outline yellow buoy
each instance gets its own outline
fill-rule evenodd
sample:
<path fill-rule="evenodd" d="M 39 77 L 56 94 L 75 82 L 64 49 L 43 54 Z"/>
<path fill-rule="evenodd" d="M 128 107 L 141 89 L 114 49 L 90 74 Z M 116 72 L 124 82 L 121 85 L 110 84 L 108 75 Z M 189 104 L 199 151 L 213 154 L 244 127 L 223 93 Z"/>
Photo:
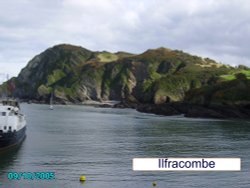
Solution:
<path fill-rule="evenodd" d="M 155 186 L 158 184 L 155 182 L 153 182 L 152 185 Z"/>
<path fill-rule="evenodd" d="M 86 181 L 86 176 L 82 175 L 81 175 L 79 180 L 82 181 L 80 182 Z"/>

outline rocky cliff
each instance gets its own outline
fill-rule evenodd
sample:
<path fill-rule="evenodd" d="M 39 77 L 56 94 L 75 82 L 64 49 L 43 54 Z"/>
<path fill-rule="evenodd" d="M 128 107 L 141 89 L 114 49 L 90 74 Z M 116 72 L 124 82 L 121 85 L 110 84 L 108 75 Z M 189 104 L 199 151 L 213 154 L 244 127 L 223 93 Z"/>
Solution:
<path fill-rule="evenodd" d="M 137 55 L 125 52 L 121 52 L 113 53 L 105 51 L 99 52 L 94 52 L 84 48 L 70 45 L 63 44 L 52 47 L 46 50 L 32 59 L 16 78 L 13 78 L 0 87 L 0 92 L 6 90 L 10 82 L 15 84 L 15 90 L 11 91 L 13 96 L 28 100 L 48 101 L 52 92 L 56 101 L 62 103 L 77 103 L 89 100 L 103 101 L 108 100 L 116 100 L 125 101 L 131 104 L 152 104 L 156 105 L 161 104 L 181 102 L 185 102 L 193 104 L 206 105 L 207 103 L 226 104 L 230 104 L 231 99 L 236 103 L 235 95 L 239 92 L 243 92 L 242 88 L 249 89 L 248 81 L 241 81 L 241 84 L 235 83 L 228 84 L 234 80 L 238 80 L 236 74 L 243 74 L 245 80 L 249 80 L 249 68 L 242 66 L 236 68 L 226 65 L 218 63 L 208 58 L 203 58 L 196 56 L 177 50 L 173 50 L 165 48 L 151 49 Z M 229 94 L 226 98 L 221 97 L 220 84 L 224 87 L 223 93 L 227 92 L 227 88 L 234 84 L 239 85 L 234 93 L 234 99 Z M 249 97 L 244 95 L 239 101 L 249 102 Z"/>

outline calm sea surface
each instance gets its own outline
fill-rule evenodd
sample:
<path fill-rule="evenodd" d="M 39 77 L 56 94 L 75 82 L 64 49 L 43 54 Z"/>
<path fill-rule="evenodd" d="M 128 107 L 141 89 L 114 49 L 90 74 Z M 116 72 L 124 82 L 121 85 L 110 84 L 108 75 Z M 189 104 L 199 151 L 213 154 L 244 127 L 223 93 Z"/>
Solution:
<path fill-rule="evenodd" d="M 191 187 L 204 188 L 250 188 L 250 121 L 226 121 L 203 119 L 195 119 L 179 117 L 166 117 L 140 113 L 130 109 L 108 109 L 85 106 L 55 106 L 55 110 L 49 110 L 48 105 L 22 104 L 22 110 L 27 120 L 27 137 L 20 147 L 4 153 L 0 153 L 0 187 L 13 188 L 27 188 L 34 187 L 63 188 L 143 188 L 152 187 L 152 182 L 157 181 L 157 187 L 166 188 L 187 188 Z M 238 157 L 242 158 L 242 172 L 132 172 L 132 159 L 136 157 Z M 55 172 L 56 180 L 19 180 L 11 181 L 7 179 L 7 172 Z M 81 174 L 87 175 L 87 181 L 82 184 L 78 181 Z"/>

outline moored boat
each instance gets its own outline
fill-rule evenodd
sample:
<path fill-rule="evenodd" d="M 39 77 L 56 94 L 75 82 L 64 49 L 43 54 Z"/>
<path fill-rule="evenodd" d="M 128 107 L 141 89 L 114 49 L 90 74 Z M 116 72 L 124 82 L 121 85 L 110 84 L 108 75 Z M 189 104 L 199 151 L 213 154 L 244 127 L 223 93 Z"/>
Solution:
<path fill-rule="evenodd" d="M 53 93 L 51 93 L 50 100 L 50 110 L 53 110 Z"/>
<path fill-rule="evenodd" d="M 4 100 L 0 100 L 0 150 L 5 149 L 9 147 L 14 146 L 22 142 L 24 139 L 26 135 L 26 121 L 24 115 L 20 113 L 20 107 L 18 101 L 11 99 L 6 99 Z"/>

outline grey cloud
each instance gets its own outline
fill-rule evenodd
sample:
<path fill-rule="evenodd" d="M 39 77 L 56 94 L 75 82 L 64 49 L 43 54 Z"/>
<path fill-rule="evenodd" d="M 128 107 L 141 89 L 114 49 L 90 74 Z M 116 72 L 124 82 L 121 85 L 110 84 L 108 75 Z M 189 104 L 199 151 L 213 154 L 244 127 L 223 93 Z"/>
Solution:
<path fill-rule="evenodd" d="M 9 67 L 15 76 L 20 70 L 20 65 L 25 65 L 33 56 L 49 47 L 59 43 L 69 43 L 83 46 L 92 50 L 102 50 L 117 51 L 121 50 L 139 53 L 144 51 L 149 48 L 154 48 L 162 46 L 175 49 L 180 49 L 194 54 L 212 58 L 225 63 L 236 64 L 243 63 L 250 66 L 248 47 L 250 40 L 250 6 L 248 0 L 219 0 L 221 1 L 210 0 L 206 1 L 194 0 L 187 1 L 183 0 L 140 0 L 136 1 L 128 0 L 95 0 L 91 1 L 73 0 L 38 0 L 34 1 L 30 0 L 8 1 L 0 1 L 0 72 L 2 72 L 7 61 Z"/>

